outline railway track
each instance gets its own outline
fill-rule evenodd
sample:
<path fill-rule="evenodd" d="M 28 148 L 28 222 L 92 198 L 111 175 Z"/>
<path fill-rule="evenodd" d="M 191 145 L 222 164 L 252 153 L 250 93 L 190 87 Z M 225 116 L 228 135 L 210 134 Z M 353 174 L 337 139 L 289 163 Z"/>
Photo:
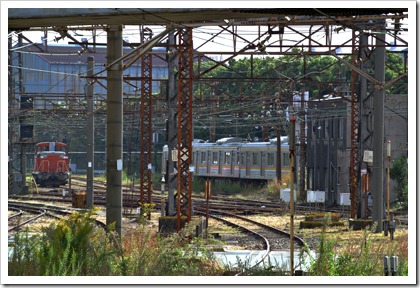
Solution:
<path fill-rule="evenodd" d="M 71 214 L 77 211 L 83 211 L 84 209 L 73 208 L 53 205 L 42 203 L 31 203 L 14 200 L 9 199 L 8 203 L 9 209 L 19 210 L 18 214 L 21 216 L 13 215 L 7 219 L 9 220 L 17 218 L 22 217 L 22 215 L 26 213 L 30 214 L 34 214 L 37 216 L 34 216 L 25 221 L 19 223 L 9 228 L 9 232 L 14 231 L 25 225 L 27 225 L 42 217 L 49 217 L 55 219 L 59 219 L 63 217 Z M 101 227 L 105 229 L 106 225 L 103 221 L 95 220 L 96 224 Z"/>
<path fill-rule="evenodd" d="M 259 250 L 258 256 L 252 254 L 253 260 L 248 267 L 243 267 L 243 270 L 235 275 L 246 275 L 247 272 L 258 266 L 267 259 L 272 251 L 279 251 L 290 250 L 290 234 L 287 232 L 282 230 L 239 215 L 216 209 L 210 209 L 209 217 L 222 222 L 228 225 L 239 229 L 250 237 L 243 237 L 242 240 L 247 242 L 247 247 L 251 250 Z M 300 237 L 294 235 L 294 244 L 297 249 L 303 248 L 306 244 Z M 205 211 L 201 209 L 195 211 L 197 214 L 206 215 Z"/>

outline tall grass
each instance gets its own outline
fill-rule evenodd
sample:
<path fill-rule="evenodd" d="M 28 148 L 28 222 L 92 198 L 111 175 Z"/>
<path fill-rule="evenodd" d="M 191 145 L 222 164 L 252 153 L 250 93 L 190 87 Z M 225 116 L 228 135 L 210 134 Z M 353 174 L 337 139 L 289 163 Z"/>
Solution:
<path fill-rule="evenodd" d="M 112 226 L 108 227 L 108 232 L 94 224 L 96 210 L 77 213 L 54 223 L 43 230 L 41 235 L 32 235 L 27 231 L 16 234 L 13 250 L 9 257 L 8 271 L 10 276 L 45 276 L 49 275 L 62 276 L 160 276 L 196 276 L 231 275 L 238 272 L 238 267 L 221 267 L 216 261 L 212 253 L 206 248 L 209 241 L 193 237 L 195 228 L 187 225 L 180 233 L 164 238 L 148 227 L 147 214 L 141 215 L 136 229 L 131 229 L 124 234 L 122 239 L 113 230 Z M 339 235 L 332 237 L 327 223 L 332 220 L 327 216 L 324 220 L 319 247 L 316 247 L 316 256 L 308 260 L 309 269 L 308 274 L 312 276 L 383 276 L 383 255 L 395 255 L 399 257 L 399 269 L 397 275 L 408 276 L 408 235 L 400 236 L 396 235 L 393 242 L 385 242 L 374 235 L 375 228 L 364 230 L 360 238 L 348 241 L 339 251 L 338 239 Z M 284 268 L 270 263 L 265 266 L 247 271 L 247 275 L 286 275 Z M 247 267 L 245 262 L 243 267 Z"/>
<path fill-rule="evenodd" d="M 182 275 L 186 276 L 193 275 L 221 275 L 221 269 L 203 244 L 202 240 L 191 237 L 193 227 L 183 230 L 182 234 L 175 234 L 166 238 L 162 238 L 144 225 L 147 221 L 139 220 L 139 228 L 132 230 L 123 236 L 123 240 L 109 227 L 108 232 L 94 224 L 94 211 L 83 213 L 74 213 L 69 217 L 59 221 L 50 226 L 39 236 L 32 236 L 27 232 L 16 235 L 14 248 L 9 259 L 9 276 L 46 276 L 50 275 L 61 276 L 97 276 Z"/>
<path fill-rule="evenodd" d="M 328 234 L 327 228 L 329 220 L 327 215 L 324 220 L 319 247 L 316 248 L 316 258 L 310 258 L 309 265 L 310 269 L 309 274 L 312 276 L 380 276 L 384 274 L 383 259 L 384 255 L 399 255 L 400 262 L 398 274 L 401 276 L 408 275 L 406 256 L 400 253 L 398 249 L 402 242 L 395 241 L 393 245 L 386 246 L 376 238 L 374 236 L 375 227 L 363 230 L 362 237 L 348 242 L 344 249 L 341 249 L 339 254 L 337 251 L 337 239 L 331 238 L 327 239 L 326 235 Z"/>
<path fill-rule="evenodd" d="M 51 275 L 60 276 L 85 275 L 95 275 L 99 273 L 103 275 L 113 275 L 118 273 L 111 267 L 114 262 L 119 261 L 117 252 L 115 249 L 115 238 L 112 238 L 112 232 L 107 234 L 103 229 L 99 228 L 94 224 L 93 211 L 83 213 L 74 213 L 69 217 L 56 222 L 44 229 L 42 234 L 30 236 L 28 232 L 15 235 L 15 246 L 9 264 L 9 275 L 22 276 L 30 275 L 34 276 L 38 275 L 45 276 Z M 20 269 L 20 267 L 27 267 L 27 269 Z"/>

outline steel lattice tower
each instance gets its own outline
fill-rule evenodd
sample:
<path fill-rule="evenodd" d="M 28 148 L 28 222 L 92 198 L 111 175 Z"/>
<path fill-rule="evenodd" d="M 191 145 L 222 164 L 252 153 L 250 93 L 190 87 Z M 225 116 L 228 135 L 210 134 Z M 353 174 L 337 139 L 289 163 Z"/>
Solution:
<path fill-rule="evenodd" d="M 191 220 L 192 208 L 191 198 L 192 190 L 192 173 L 189 168 L 192 162 L 192 142 L 193 138 L 192 127 L 192 103 L 193 99 L 192 95 L 193 67 L 193 56 L 192 33 L 192 28 L 185 29 L 178 29 L 178 38 L 179 42 L 178 55 L 178 116 L 177 120 L 178 126 L 178 142 L 177 146 L 178 150 L 177 162 L 178 178 L 177 203 L 178 231 L 181 229 L 181 217 L 186 217 L 188 222 Z"/>

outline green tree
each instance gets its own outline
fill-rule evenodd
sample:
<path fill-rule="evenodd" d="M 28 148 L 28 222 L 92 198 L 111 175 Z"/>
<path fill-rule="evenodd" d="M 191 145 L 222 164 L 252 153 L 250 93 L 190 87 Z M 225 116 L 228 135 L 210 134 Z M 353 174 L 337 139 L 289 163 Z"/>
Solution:
<path fill-rule="evenodd" d="M 401 75 L 405 72 L 406 65 L 405 60 L 402 54 L 396 53 L 386 53 L 386 60 L 385 79 L 387 82 L 393 79 L 395 79 Z M 397 81 L 392 85 L 387 88 L 386 93 L 389 94 L 408 94 L 408 77 L 403 77 Z"/>
<path fill-rule="evenodd" d="M 390 171 L 390 177 L 397 182 L 396 192 L 397 192 L 398 199 L 399 201 L 404 203 L 406 207 L 408 203 L 408 173 L 407 160 L 405 157 L 401 157 L 398 159 L 393 161 L 393 163 L 392 167 Z"/>

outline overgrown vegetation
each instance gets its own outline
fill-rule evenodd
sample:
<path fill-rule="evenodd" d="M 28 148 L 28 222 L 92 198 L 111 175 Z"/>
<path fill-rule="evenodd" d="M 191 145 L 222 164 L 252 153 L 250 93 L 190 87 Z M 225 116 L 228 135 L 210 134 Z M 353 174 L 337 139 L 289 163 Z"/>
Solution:
<path fill-rule="evenodd" d="M 280 193 L 280 189 L 283 188 L 288 188 L 290 185 L 290 174 L 288 173 L 286 174 L 282 174 L 282 180 L 281 182 L 276 179 L 270 180 L 268 181 L 266 189 L 267 191 L 268 196 L 276 198 L 278 198 Z"/>
<path fill-rule="evenodd" d="M 9 275 L 24 276 L 33 276 L 37 275 L 46 276 L 53 275 L 57 276 L 94 275 L 118 275 L 119 273 L 115 268 L 114 264 L 121 261 L 117 248 L 118 241 L 116 235 L 112 232 L 107 234 L 104 230 L 97 227 L 94 223 L 94 211 L 90 211 L 85 213 L 75 213 L 68 217 L 56 222 L 44 229 L 42 235 L 33 235 L 31 236 L 27 233 L 20 233 L 16 234 L 13 252 L 9 260 Z"/>
<path fill-rule="evenodd" d="M 327 214 L 324 218 L 324 224 L 322 228 L 320 243 L 316 250 L 316 256 L 309 259 L 309 268 L 308 275 L 313 276 L 380 276 L 384 275 L 383 259 L 384 255 L 395 255 L 399 256 L 398 276 L 408 276 L 408 266 L 407 255 L 402 251 L 407 251 L 407 240 L 406 236 L 400 241 L 393 242 L 393 245 L 384 246 L 383 244 L 377 242 L 373 236 L 376 227 L 372 227 L 369 231 L 368 229 L 363 230 L 361 237 L 348 242 L 344 247 L 340 247 L 338 238 L 326 237 L 329 233 L 327 230 L 331 220 Z M 344 248 L 337 251 L 337 247 Z"/>
<path fill-rule="evenodd" d="M 390 170 L 390 177 L 397 182 L 396 193 L 397 191 L 398 201 L 402 202 L 403 206 L 403 208 L 407 208 L 408 202 L 408 173 L 407 160 L 405 157 L 401 157 L 398 159 L 393 161 L 393 164 L 391 169 Z"/>
<path fill-rule="evenodd" d="M 8 270 L 10 276 L 96 276 L 189 275 L 216 275 L 221 273 L 221 269 L 215 261 L 200 239 L 191 237 L 191 231 L 187 229 L 181 234 L 175 234 L 167 238 L 162 238 L 146 229 L 142 223 L 147 223 L 142 216 L 139 221 L 139 228 L 129 232 L 122 242 L 117 233 L 113 232 L 113 227 L 108 227 L 108 232 L 94 224 L 94 218 L 95 210 L 84 213 L 75 213 L 65 219 L 59 221 L 46 228 L 41 235 L 31 235 L 27 232 L 16 234 L 13 249 L 9 256 L 9 263 Z"/>
<path fill-rule="evenodd" d="M 269 262 L 260 267 L 249 269 L 249 263 L 239 261 L 235 266 L 218 264 L 207 244 L 221 245 L 217 240 L 193 238 L 195 228 L 188 226 L 179 233 L 164 238 L 148 226 L 147 213 L 141 214 L 138 220 L 138 228 L 126 231 L 122 239 L 113 231 L 113 227 L 108 227 L 108 232 L 94 224 L 96 210 L 75 214 L 56 222 L 43 230 L 42 235 L 31 235 L 27 231 L 16 234 L 13 249 L 10 253 L 8 269 L 10 276 L 46 276 L 51 275 L 62 276 L 211 276 L 233 275 L 244 270 L 246 275 L 287 276 L 289 270 L 277 263 Z M 300 229 L 298 233 L 312 236 L 317 235 L 316 229 L 320 229 L 320 237 L 319 246 L 315 247 L 315 256 L 306 260 L 305 266 L 310 268 L 305 275 L 316 276 L 383 276 L 383 255 L 395 255 L 399 257 L 399 267 L 397 275 L 408 276 L 408 242 L 407 233 L 396 234 L 394 242 L 383 241 L 383 236 L 374 233 L 375 227 L 361 231 L 348 231 L 343 234 L 343 228 L 333 228 L 329 226 L 331 219 L 326 213 L 323 227 L 312 229 L 309 234 L 305 234 L 305 229 Z M 307 248 L 302 250 L 302 255 L 309 250 Z"/>

